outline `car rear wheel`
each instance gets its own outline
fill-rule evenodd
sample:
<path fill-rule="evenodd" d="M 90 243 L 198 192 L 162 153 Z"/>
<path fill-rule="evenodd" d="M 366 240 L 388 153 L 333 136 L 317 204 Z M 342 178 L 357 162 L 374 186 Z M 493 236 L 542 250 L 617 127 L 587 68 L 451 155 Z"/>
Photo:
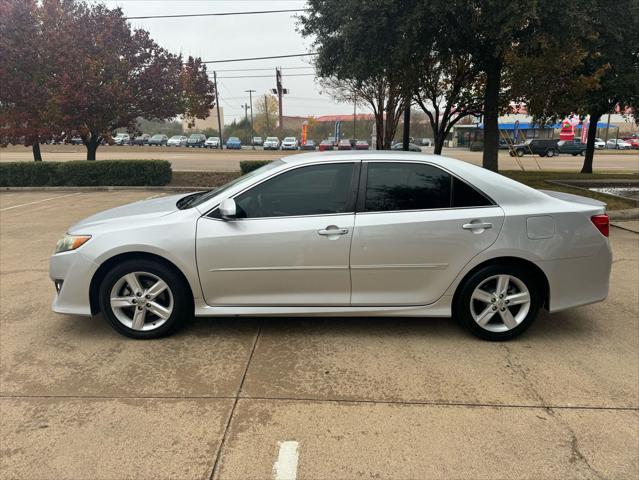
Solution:
<path fill-rule="evenodd" d="M 580 152 L 580 156 L 585 156 L 586 152 L 587 151 L 583 150 Z"/>
<path fill-rule="evenodd" d="M 524 149 L 519 148 L 519 149 L 516 150 L 516 153 L 518 157 L 523 157 L 525 153 Z"/>
<path fill-rule="evenodd" d="M 556 153 L 554 149 L 548 149 L 546 153 L 546 156 L 549 157 L 554 157 Z"/>
<path fill-rule="evenodd" d="M 511 339 L 521 334 L 530 326 L 537 316 L 541 303 L 541 290 L 534 276 L 530 274 L 528 270 L 516 266 L 490 265 L 479 270 L 470 276 L 461 287 L 453 306 L 453 315 L 460 324 L 476 336 L 485 340 L 498 341 Z"/>
<path fill-rule="evenodd" d="M 99 293 L 99 301 L 102 313 L 116 331 L 126 336 L 137 339 L 152 339 L 168 335 L 183 325 L 191 314 L 192 303 L 189 291 L 180 277 L 174 270 L 160 263 L 143 259 L 126 261 L 112 268 L 106 275 L 100 286 Z"/>

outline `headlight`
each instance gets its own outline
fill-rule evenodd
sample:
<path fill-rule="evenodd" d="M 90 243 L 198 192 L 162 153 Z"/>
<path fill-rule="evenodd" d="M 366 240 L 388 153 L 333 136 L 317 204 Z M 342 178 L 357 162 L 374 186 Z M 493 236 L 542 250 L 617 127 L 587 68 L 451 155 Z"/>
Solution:
<path fill-rule="evenodd" d="M 92 236 L 84 235 L 66 235 L 57 242 L 55 250 L 55 254 L 67 251 L 71 251 L 77 249 L 89 240 Z"/>

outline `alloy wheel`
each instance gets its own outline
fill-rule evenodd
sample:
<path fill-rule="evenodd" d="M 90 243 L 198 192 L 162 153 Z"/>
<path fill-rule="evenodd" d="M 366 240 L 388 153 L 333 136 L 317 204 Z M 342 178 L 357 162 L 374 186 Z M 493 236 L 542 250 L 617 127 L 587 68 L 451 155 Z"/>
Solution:
<path fill-rule="evenodd" d="M 174 305 L 173 294 L 167 283 L 155 274 L 144 272 L 132 272 L 123 276 L 115 282 L 110 293 L 110 303 L 113 313 L 120 323 L 133 330 L 142 331 L 148 331 L 156 329 L 163 325 L 172 314 Z"/>
<path fill-rule="evenodd" d="M 484 329 L 493 332 L 506 332 L 519 326 L 526 317 L 530 309 L 531 303 L 531 295 L 525 284 L 515 276 L 506 274 L 492 276 L 482 281 L 474 290 L 471 296 L 470 307 L 471 314 L 475 322 Z"/>

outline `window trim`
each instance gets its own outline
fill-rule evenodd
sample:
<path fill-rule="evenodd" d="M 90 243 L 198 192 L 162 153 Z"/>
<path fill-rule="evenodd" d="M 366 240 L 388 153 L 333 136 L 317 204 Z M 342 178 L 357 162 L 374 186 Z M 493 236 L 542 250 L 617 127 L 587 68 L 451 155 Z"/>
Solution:
<path fill-rule="evenodd" d="M 275 219 L 308 218 L 316 217 L 339 216 L 351 215 L 355 214 L 359 180 L 361 175 L 361 167 L 362 161 L 350 159 L 348 160 L 326 161 L 320 161 L 296 165 L 281 171 L 274 173 L 258 182 L 251 185 L 227 198 L 231 198 L 235 200 L 236 197 L 260 185 L 265 182 L 283 174 L 288 173 L 301 168 L 320 165 L 343 164 L 353 164 L 353 170 L 347 196 L 346 212 L 302 215 L 277 216 L 265 217 L 223 219 L 216 215 L 219 208 L 219 204 L 214 207 L 202 216 L 214 220 L 228 222 L 249 221 Z"/>
<path fill-rule="evenodd" d="M 403 160 L 399 161 L 377 159 L 373 160 L 363 160 L 361 168 L 359 186 L 356 205 L 356 215 L 388 213 L 415 212 L 426 211 L 453 210 L 458 210 L 482 208 L 490 208 L 499 206 L 492 198 L 480 189 L 471 184 L 446 168 L 428 161 L 410 160 Z M 371 163 L 409 164 L 418 164 L 427 165 L 440 170 L 450 175 L 452 180 L 453 178 L 459 180 L 485 197 L 490 203 L 490 205 L 462 207 L 446 207 L 418 209 L 390 210 L 385 210 L 365 211 L 366 190 L 368 181 L 368 165 Z M 454 193 L 451 188 L 451 195 Z"/>

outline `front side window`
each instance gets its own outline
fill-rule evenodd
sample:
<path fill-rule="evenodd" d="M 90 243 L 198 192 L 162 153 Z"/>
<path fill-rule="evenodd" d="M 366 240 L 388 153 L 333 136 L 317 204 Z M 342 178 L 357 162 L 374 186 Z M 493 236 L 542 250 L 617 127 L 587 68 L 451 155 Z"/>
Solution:
<path fill-rule="evenodd" d="M 490 200 L 469 185 L 435 166 L 417 163 L 387 163 L 369 163 L 367 169 L 367 179 L 363 211 L 388 211 L 475 207 L 491 205 Z"/>
<path fill-rule="evenodd" d="M 238 218 L 255 218 L 316 215 L 345 213 L 350 210 L 349 201 L 350 187 L 354 167 L 354 163 L 335 163 L 302 167 L 286 172 L 266 181 L 235 197 Z"/>

